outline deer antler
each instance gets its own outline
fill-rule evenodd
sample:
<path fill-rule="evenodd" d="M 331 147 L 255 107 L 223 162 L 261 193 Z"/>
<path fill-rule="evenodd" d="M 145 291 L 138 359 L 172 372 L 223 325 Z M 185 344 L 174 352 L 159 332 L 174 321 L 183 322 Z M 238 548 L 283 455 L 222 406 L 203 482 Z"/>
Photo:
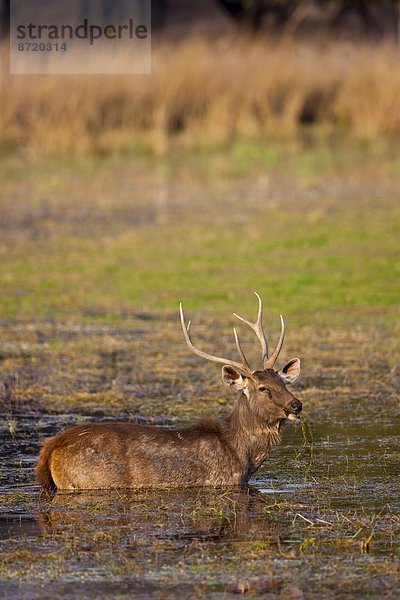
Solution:
<path fill-rule="evenodd" d="M 233 312 L 234 316 L 249 326 L 256 334 L 261 344 L 262 350 L 262 358 L 263 366 L 268 357 L 268 347 L 266 337 L 263 329 L 262 320 L 262 313 L 263 307 L 262 300 L 258 293 L 254 291 L 254 293 L 258 299 L 259 305 L 257 320 L 253 323 L 234 313 Z"/>
<path fill-rule="evenodd" d="M 268 354 L 268 346 L 266 337 L 263 329 L 262 318 L 263 307 L 262 300 L 258 293 L 254 291 L 254 293 L 258 299 L 259 305 L 257 320 L 253 323 L 234 313 L 234 316 L 246 324 L 256 333 L 257 337 L 260 342 L 262 350 L 262 361 L 264 369 L 273 368 L 281 350 L 284 341 L 285 329 L 282 315 L 280 315 L 282 328 L 280 338 L 277 346 L 273 354 L 269 359 Z"/>
<path fill-rule="evenodd" d="M 182 304 L 180 304 L 180 316 L 182 327 L 186 342 L 190 350 L 191 350 L 198 356 L 207 360 L 214 362 L 232 366 L 242 372 L 248 374 L 252 372 L 248 362 L 241 348 L 238 336 L 235 329 L 234 330 L 236 344 L 243 361 L 242 363 L 209 354 L 197 348 L 192 342 L 190 335 L 190 320 L 186 326 Z"/>
<path fill-rule="evenodd" d="M 285 334 L 284 318 L 280 314 L 281 324 L 281 332 L 278 344 L 272 356 L 268 358 L 268 345 L 262 323 L 262 315 L 263 307 L 262 300 L 258 293 L 254 292 L 258 299 L 259 305 L 257 320 L 253 323 L 234 313 L 234 316 L 246 324 L 256 333 L 257 337 L 260 342 L 262 350 L 262 361 L 264 369 L 270 369 L 274 367 L 282 348 Z M 193 343 L 190 336 L 190 320 L 186 326 L 182 304 L 180 304 L 180 317 L 183 331 L 187 345 L 197 356 L 213 362 L 229 365 L 244 373 L 251 374 L 253 371 L 250 366 L 242 349 L 236 329 L 234 327 L 234 335 L 237 349 L 242 360 L 242 363 L 209 354 L 197 348 Z"/>
<path fill-rule="evenodd" d="M 277 360 L 283 345 L 285 334 L 285 327 L 283 317 L 284 316 L 280 315 L 281 325 L 281 332 L 279 340 L 276 348 L 272 356 L 265 362 L 264 367 L 265 369 L 272 368 L 273 368 Z"/>

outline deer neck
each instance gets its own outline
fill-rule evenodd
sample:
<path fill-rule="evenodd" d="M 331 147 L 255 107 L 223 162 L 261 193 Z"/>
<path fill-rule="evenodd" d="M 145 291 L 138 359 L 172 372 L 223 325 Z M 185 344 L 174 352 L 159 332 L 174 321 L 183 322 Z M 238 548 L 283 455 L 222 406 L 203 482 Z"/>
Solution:
<path fill-rule="evenodd" d="M 277 421 L 270 423 L 261 419 L 259 415 L 255 414 L 246 395 L 243 392 L 229 415 L 226 419 L 224 426 L 227 441 L 235 452 L 242 465 L 244 475 L 249 476 L 256 471 L 265 459 L 269 452 L 271 446 L 280 441 L 280 430 L 281 422 Z"/>

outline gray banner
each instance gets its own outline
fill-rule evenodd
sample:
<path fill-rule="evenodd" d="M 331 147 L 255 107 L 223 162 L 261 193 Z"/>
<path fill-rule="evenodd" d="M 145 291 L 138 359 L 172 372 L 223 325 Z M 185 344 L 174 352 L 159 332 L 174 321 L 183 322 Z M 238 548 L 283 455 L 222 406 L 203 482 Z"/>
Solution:
<path fill-rule="evenodd" d="M 70 0 L 66 2 L 58 0 L 11 0 L 10 45 L 10 73 L 16 74 L 151 74 L 151 0 Z"/>

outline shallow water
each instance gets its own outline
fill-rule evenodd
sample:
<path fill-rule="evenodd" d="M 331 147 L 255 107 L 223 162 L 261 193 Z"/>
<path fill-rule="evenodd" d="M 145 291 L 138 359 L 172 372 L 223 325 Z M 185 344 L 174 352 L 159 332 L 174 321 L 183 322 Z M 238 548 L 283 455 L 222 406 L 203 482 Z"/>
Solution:
<path fill-rule="evenodd" d="M 3 422 L 1 437 L 2 466 L 1 475 L 0 560 L 3 592 L 12 598 L 75 597 L 121 597 L 134 594 L 143 597 L 228 597 L 234 593 L 275 598 L 329 597 L 395 597 L 398 581 L 398 559 L 400 555 L 399 416 L 393 413 L 391 420 L 375 419 L 372 407 L 359 416 L 352 415 L 351 404 L 323 412 L 315 412 L 303 425 L 287 426 L 282 441 L 247 488 L 219 490 L 203 489 L 60 493 L 51 499 L 41 498 L 32 474 L 39 438 L 77 420 L 74 415 L 35 417 L 19 414 L 17 432 L 12 437 L 9 424 Z"/>
<path fill-rule="evenodd" d="M 281 441 L 246 489 L 185 489 L 71 493 L 60 493 L 51 498 L 42 497 L 32 475 L 40 440 L 70 425 L 90 420 L 135 418 L 163 425 L 191 422 L 198 415 L 220 415 L 229 410 L 229 400 L 220 397 L 220 383 L 210 377 L 209 366 L 180 354 L 182 343 L 177 334 L 176 341 L 169 330 L 162 340 L 153 321 L 141 322 L 140 336 L 128 327 L 84 330 L 40 324 L 44 337 L 60 342 L 53 351 L 36 344 L 37 326 L 4 327 L 4 337 L 14 342 L 3 351 L 1 401 L 4 415 L 0 422 L 0 595 L 12 598 L 117 598 L 131 596 L 158 598 L 225 598 L 245 593 L 247 597 L 288 598 L 397 598 L 399 582 L 400 534 L 400 414 L 397 392 L 397 372 L 379 357 L 382 342 L 378 334 L 372 347 L 370 332 L 319 331 L 317 341 L 314 332 L 304 328 L 297 333 L 304 347 L 306 369 L 296 390 L 303 403 L 303 421 L 285 426 Z M 132 371 L 145 372 L 141 364 L 132 370 L 132 358 L 140 357 L 144 366 L 154 360 L 154 347 L 166 354 L 172 344 L 178 358 L 170 371 L 163 365 L 146 379 L 133 379 Z M 16 345 L 32 344 L 22 357 Z M 354 369 L 356 359 L 363 356 L 363 368 Z M 137 346 L 127 347 L 132 337 Z M 209 403 L 218 394 L 219 402 Z"/>

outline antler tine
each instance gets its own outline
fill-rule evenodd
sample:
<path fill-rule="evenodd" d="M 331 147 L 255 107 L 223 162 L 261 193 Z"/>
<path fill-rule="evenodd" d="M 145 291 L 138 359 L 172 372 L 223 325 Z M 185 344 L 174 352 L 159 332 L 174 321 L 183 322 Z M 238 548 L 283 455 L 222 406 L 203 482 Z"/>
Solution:
<path fill-rule="evenodd" d="M 259 305 L 257 320 L 253 323 L 234 313 L 233 312 L 234 316 L 246 324 L 256 333 L 257 337 L 260 342 L 262 349 L 262 360 L 264 368 L 267 368 L 266 363 L 268 360 L 268 346 L 266 337 L 263 329 L 262 320 L 262 315 L 263 307 L 262 300 L 258 293 L 254 291 L 254 293 L 258 299 Z"/>
<path fill-rule="evenodd" d="M 190 321 L 187 327 L 185 320 L 183 310 L 182 303 L 180 303 L 180 318 L 183 331 L 186 342 L 190 350 L 195 354 L 200 357 L 213 362 L 220 363 L 225 365 L 229 365 L 245 373 L 251 371 L 246 359 L 245 360 L 244 354 L 240 353 L 244 358 L 243 364 L 239 363 L 235 361 L 212 355 L 202 351 L 195 346 L 192 342 L 189 331 L 190 327 Z M 239 343 L 238 350 L 240 347 Z"/>
<path fill-rule="evenodd" d="M 241 346 L 237 332 L 235 327 L 233 328 L 235 340 L 238 351 L 242 359 L 243 363 L 249 371 L 253 371 L 252 370 L 249 364 Z"/>
<path fill-rule="evenodd" d="M 273 368 L 279 355 L 283 345 L 285 334 L 285 327 L 283 317 L 284 316 L 280 315 L 281 323 L 281 332 L 279 340 L 276 348 L 272 356 L 266 361 L 265 365 L 265 369 L 269 368 Z"/>

